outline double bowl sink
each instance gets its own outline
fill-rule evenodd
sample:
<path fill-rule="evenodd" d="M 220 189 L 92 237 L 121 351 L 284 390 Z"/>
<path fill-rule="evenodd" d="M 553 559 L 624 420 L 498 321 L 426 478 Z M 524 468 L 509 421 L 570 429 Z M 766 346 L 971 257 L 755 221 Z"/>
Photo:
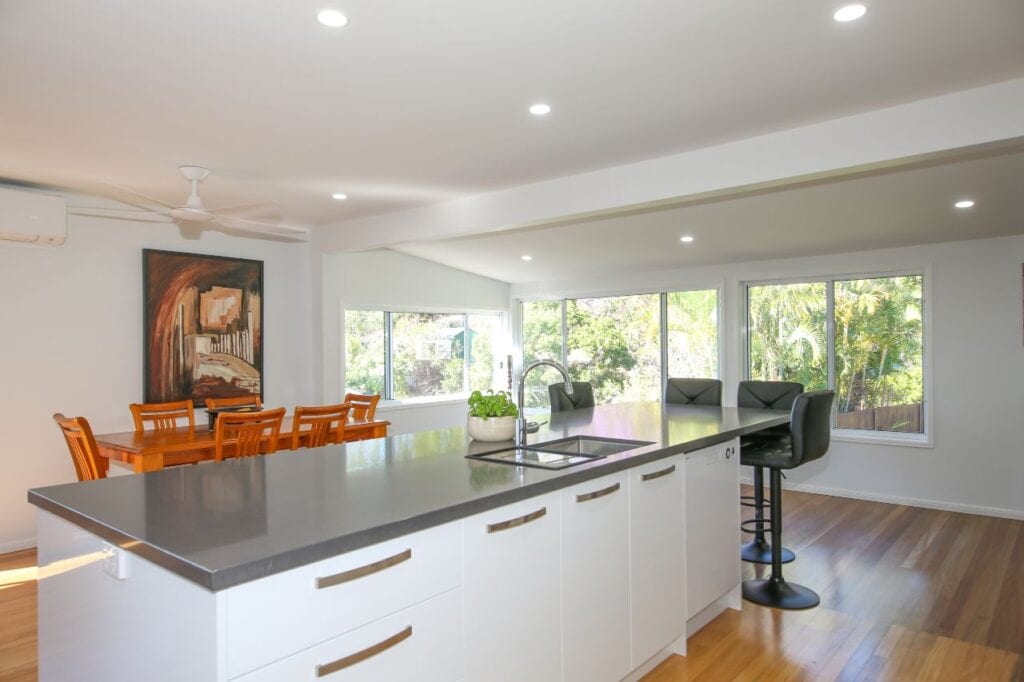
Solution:
<path fill-rule="evenodd" d="M 588 436 L 574 436 L 546 442 L 515 447 L 510 447 L 466 456 L 470 459 L 553 470 L 565 468 L 652 444 L 646 441 L 627 440 Z"/>

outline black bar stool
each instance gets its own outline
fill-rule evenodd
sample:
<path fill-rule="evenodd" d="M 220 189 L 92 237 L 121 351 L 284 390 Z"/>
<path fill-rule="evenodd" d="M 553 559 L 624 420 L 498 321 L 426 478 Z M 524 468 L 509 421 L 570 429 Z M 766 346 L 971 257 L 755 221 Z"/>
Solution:
<path fill-rule="evenodd" d="M 565 387 L 564 383 L 553 384 L 548 387 L 552 413 L 592 407 L 596 406 L 591 383 L 572 381 L 573 392 L 571 395 L 565 392 Z"/>
<path fill-rule="evenodd" d="M 772 557 L 770 576 L 765 579 L 745 580 L 741 586 L 744 600 L 766 606 L 788 610 L 812 608 L 820 603 L 819 595 L 809 588 L 785 581 L 782 570 L 782 493 L 781 486 L 782 470 L 795 468 L 826 455 L 830 444 L 831 414 L 834 391 L 805 392 L 795 399 L 791 412 L 790 437 L 788 441 L 764 441 L 760 446 L 754 445 L 743 451 L 750 460 L 770 470 L 770 526 Z"/>
<path fill-rule="evenodd" d="M 755 538 L 741 546 L 741 560 L 749 562 L 767 564 L 771 563 L 771 548 L 765 538 L 764 531 L 769 520 L 764 517 L 764 510 L 771 502 L 764 499 L 764 481 L 763 468 L 744 460 L 744 453 L 747 447 L 769 440 L 778 441 L 789 438 L 790 430 L 787 424 L 744 436 L 741 445 L 741 464 L 753 467 L 754 496 L 741 496 L 741 505 L 754 508 L 754 518 L 745 520 L 741 527 L 744 532 L 753 534 Z M 796 397 L 804 392 L 802 383 L 781 381 L 741 381 L 737 391 L 737 407 L 790 410 Z M 791 550 L 782 548 L 782 563 L 790 563 L 796 558 Z"/>
<path fill-rule="evenodd" d="M 666 386 L 665 403 L 672 404 L 714 406 L 721 406 L 722 382 L 716 379 L 692 378 L 668 378 Z"/>

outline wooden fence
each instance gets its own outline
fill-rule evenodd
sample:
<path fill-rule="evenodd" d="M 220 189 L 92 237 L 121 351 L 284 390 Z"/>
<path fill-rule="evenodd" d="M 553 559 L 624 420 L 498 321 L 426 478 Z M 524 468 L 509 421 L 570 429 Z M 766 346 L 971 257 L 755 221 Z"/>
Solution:
<path fill-rule="evenodd" d="M 913 404 L 889 406 L 841 413 L 837 413 L 836 424 L 837 428 L 891 431 L 914 433 L 923 433 L 923 412 L 921 403 Z"/>

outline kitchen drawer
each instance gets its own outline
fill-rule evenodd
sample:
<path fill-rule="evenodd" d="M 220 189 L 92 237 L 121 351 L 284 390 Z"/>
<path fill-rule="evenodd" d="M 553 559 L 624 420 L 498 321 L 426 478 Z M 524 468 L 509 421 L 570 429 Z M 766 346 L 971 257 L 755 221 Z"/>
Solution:
<path fill-rule="evenodd" d="M 403 609 L 461 585 L 463 560 L 461 523 L 455 522 L 405 536 L 228 589 L 225 598 L 226 610 L 228 677 L 235 677 Z"/>
<path fill-rule="evenodd" d="M 237 678 L 237 682 L 302 682 L 306 681 L 349 682 L 360 680 L 416 680 L 420 682 L 444 681 L 451 682 L 463 676 L 462 609 L 462 590 L 455 589 L 257 670 Z"/>

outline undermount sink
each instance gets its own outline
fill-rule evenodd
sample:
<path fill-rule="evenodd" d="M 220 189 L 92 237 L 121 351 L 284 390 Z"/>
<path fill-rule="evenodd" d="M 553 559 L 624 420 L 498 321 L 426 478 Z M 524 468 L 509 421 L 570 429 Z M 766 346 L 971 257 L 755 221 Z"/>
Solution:
<path fill-rule="evenodd" d="M 586 436 L 574 436 L 566 438 L 518 447 L 508 448 L 466 456 L 467 458 L 491 462 L 548 469 L 561 469 L 652 444 L 650 442 Z"/>

